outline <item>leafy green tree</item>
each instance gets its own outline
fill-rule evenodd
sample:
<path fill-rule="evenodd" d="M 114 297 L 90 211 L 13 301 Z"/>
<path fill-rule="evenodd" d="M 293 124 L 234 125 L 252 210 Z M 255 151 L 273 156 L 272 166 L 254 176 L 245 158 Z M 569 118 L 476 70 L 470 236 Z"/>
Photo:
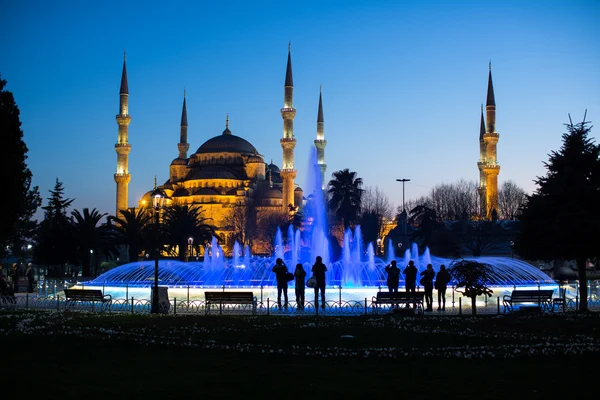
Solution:
<path fill-rule="evenodd" d="M 454 262 L 450 265 L 448 270 L 451 277 L 456 283 L 456 291 L 471 299 L 472 309 L 472 314 L 476 315 L 476 298 L 483 295 L 490 296 L 494 293 L 488 286 L 491 281 L 491 276 L 492 270 L 489 264 L 479 262 L 471 260 L 460 260 Z"/>
<path fill-rule="evenodd" d="M 119 218 L 112 216 L 108 218 L 117 234 L 117 243 L 128 247 L 128 258 L 129 262 L 137 261 L 139 254 L 144 250 L 150 250 L 146 239 L 149 226 L 152 222 L 152 215 L 147 209 L 136 209 L 132 210 L 120 210 L 121 217 Z"/>
<path fill-rule="evenodd" d="M 84 208 L 81 213 L 79 210 L 74 210 L 71 214 L 73 218 L 70 226 L 71 242 L 74 247 L 75 251 L 71 252 L 75 257 L 74 262 L 82 264 L 82 276 L 92 276 L 91 262 L 92 252 L 94 253 L 96 262 L 94 266 L 93 276 L 97 275 L 98 262 L 101 255 L 107 258 L 112 258 L 118 256 L 118 250 L 116 246 L 116 234 L 108 225 L 99 223 L 107 214 L 101 214 L 96 208 L 92 209 Z"/>
<path fill-rule="evenodd" d="M 583 122 L 566 124 L 567 132 L 562 137 L 563 143 L 559 151 L 553 151 L 549 157 L 549 161 L 544 163 L 547 170 L 547 175 L 534 180 L 538 187 L 528 199 L 520 214 L 521 230 L 515 242 L 515 250 L 522 257 L 528 259 L 559 260 L 575 260 L 577 264 L 580 295 L 580 311 L 588 311 L 586 265 L 588 260 L 600 257 L 600 246 L 598 242 L 600 234 L 600 147 L 588 137 L 591 127 L 584 117 Z"/>
<path fill-rule="evenodd" d="M 34 262 L 49 266 L 49 275 L 57 276 L 62 274 L 62 266 L 70 260 L 73 256 L 72 251 L 70 229 L 70 222 L 67 216 L 67 211 L 74 199 L 64 198 L 64 191 L 63 184 L 57 178 L 55 183 L 54 190 L 50 190 L 50 195 L 47 206 L 42 207 L 44 210 L 44 220 L 41 222 L 37 238 L 38 245 L 34 249 Z"/>
<path fill-rule="evenodd" d="M 333 179 L 328 183 L 327 193 L 329 197 L 328 206 L 334 212 L 337 219 L 343 221 L 345 230 L 352 225 L 357 223 L 361 212 L 362 198 L 363 191 L 362 186 L 363 183 L 362 178 L 357 177 L 357 173 L 349 171 L 349 169 L 344 169 L 333 173 Z"/>
<path fill-rule="evenodd" d="M 23 133 L 21 129 L 20 112 L 12 93 L 5 89 L 7 81 L 0 79 L 0 179 L 3 191 L 3 211 L 0 215 L 0 244 L 4 250 L 8 244 L 12 243 L 13 250 L 23 249 L 23 244 L 29 241 L 36 227 L 32 217 L 41 203 L 38 187 L 31 188 L 31 179 L 32 175 L 26 163 L 28 149 L 23 140 Z"/>
<path fill-rule="evenodd" d="M 188 238 L 193 237 L 195 246 L 203 246 L 210 242 L 215 233 L 214 227 L 208 223 L 211 219 L 203 217 L 203 211 L 199 206 L 179 205 L 174 205 L 165 209 L 163 229 L 165 234 L 165 240 L 169 247 L 169 252 L 178 248 L 178 256 L 179 260 L 184 261 L 187 254 Z"/>

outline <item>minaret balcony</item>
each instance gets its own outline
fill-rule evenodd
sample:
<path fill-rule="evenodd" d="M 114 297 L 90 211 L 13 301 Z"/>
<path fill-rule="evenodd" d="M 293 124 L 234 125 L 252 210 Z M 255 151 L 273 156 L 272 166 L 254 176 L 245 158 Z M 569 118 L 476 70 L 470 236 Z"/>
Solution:
<path fill-rule="evenodd" d="M 297 111 L 293 108 L 282 108 L 281 110 L 282 114 L 284 112 L 293 112 Z"/>

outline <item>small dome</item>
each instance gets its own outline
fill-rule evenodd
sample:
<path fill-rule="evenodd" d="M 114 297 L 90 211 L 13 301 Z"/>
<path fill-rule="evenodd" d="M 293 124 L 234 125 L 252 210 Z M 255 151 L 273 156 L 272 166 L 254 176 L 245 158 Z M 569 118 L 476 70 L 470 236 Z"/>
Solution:
<path fill-rule="evenodd" d="M 278 173 L 280 172 L 280 168 L 272 162 L 266 166 L 266 169 L 274 173 Z"/>
<path fill-rule="evenodd" d="M 273 187 L 271 188 L 270 188 L 264 193 L 262 197 L 266 199 L 281 199 L 282 197 L 282 191 L 278 189 Z"/>
<path fill-rule="evenodd" d="M 263 163 L 263 158 L 259 155 L 253 155 L 249 157 L 248 158 L 247 162 L 250 163 Z"/>
<path fill-rule="evenodd" d="M 187 159 L 179 158 L 177 158 L 172 161 L 171 165 L 187 165 Z"/>
<path fill-rule="evenodd" d="M 303 192 L 303 190 L 299 187 L 298 187 L 293 191 L 298 192 Z"/>
<path fill-rule="evenodd" d="M 214 137 L 208 140 L 197 149 L 196 154 L 227 152 L 232 152 L 250 154 L 258 154 L 256 148 L 246 140 L 238 136 L 231 134 L 227 128 L 222 135 Z"/>

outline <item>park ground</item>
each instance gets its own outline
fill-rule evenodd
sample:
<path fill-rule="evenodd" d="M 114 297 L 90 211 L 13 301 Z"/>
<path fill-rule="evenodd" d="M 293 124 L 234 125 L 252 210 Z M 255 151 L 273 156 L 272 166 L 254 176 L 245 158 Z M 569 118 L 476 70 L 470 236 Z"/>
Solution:
<path fill-rule="evenodd" d="M 468 317 L 404 317 L 382 316 L 342 317 L 165 316 L 13 310 L 0 310 L 1 375 L 5 390 L 13 388 L 25 398 L 106 399 L 237 398 L 391 398 L 548 399 L 575 399 L 596 396 L 600 358 L 600 314 L 520 315 Z"/>

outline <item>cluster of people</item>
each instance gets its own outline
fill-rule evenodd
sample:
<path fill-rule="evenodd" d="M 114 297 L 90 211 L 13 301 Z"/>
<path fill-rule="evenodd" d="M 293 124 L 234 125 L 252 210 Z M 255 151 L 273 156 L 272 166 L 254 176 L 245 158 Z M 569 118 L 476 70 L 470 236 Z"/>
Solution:
<path fill-rule="evenodd" d="M 443 263 L 436 277 L 432 264 L 428 264 L 426 269 L 419 274 L 421 276 L 420 283 L 424 288 L 426 307 L 425 311 L 429 312 L 433 311 L 433 292 L 434 286 L 438 293 L 438 311 L 445 311 L 445 298 L 447 286 L 450 281 L 450 275 Z M 394 259 L 385 269 L 387 276 L 387 285 L 390 292 L 398 292 L 400 276 L 400 271 Z M 416 292 L 416 282 L 418 270 L 411 259 L 403 271 L 405 283 L 406 292 Z"/>
<path fill-rule="evenodd" d="M 305 281 L 307 274 L 302 264 L 298 262 L 292 275 L 281 258 L 277 258 L 275 266 L 272 269 L 276 276 L 277 288 L 277 301 L 279 309 L 288 309 L 288 283 L 291 279 L 295 281 L 295 291 L 297 310 L 303 310 L 305 302 L 305 289 L 306 285 Z M 319 291 L 321 295 L 321 308 L 325 309 L 326 304 L 325 297 L 325 289 L 326 283 L 325 279 L 327 268 L 322 261 L 322 257 L 317 256 L 314 264 L 311 269 L 315 283 L 314 285 L 315 301 L 315 305 L 318 305 Z M 283 308 L 281 301 L 282 293 L 284 298 Z"/>
<path fill-rule="evenodd" d="M 19 291 L 19 279 L 23 274 L 23 269 L 15 262 L 5 276 L 1 266 L 0 267 L 0 295 L 6 296 L 13 295 Z M 24 275 L 27 279 L 27 293 L 33 293 L 35 281 L 35 271 L 30 262 L 24 272 Z"/>

